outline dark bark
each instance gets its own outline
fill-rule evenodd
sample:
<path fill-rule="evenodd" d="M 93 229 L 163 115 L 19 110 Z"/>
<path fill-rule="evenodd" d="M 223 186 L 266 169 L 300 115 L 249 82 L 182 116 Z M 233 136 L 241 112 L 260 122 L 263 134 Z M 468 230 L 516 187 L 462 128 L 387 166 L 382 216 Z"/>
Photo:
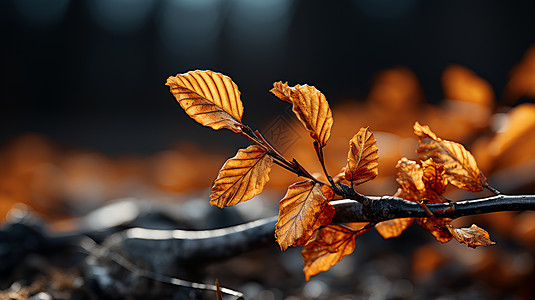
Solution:
<path fill-rule="evenodd" d="M 375 197 L 365 196 L 368 200 L 369 205 L 363 205 L 364 201 L 351 200 L 347 199 L 334 201 L 332 203 L 337 211 L 332 222 L 338 223 L 357 222 L 378 222 L 396 218 L 415 217 L 428 217 L 426 211 L 417 203 L 408 201 L 392 196 Z M 490 197 L 449 203 L 437 204 L 427 204 L 427 206 L 436 216 L 455 219 L 464 216 L 503 211 L 512 211 L 535 210 L 535 195 L 498 195 Z"/>
<path fill-rule="evenodd" d="M 192 262 L 216 260 L 241 254 L 254 248 L 269 244 L 274 245 L 274 232 L 276 217 L 271 217 L 244 224 L 221 229 L 197 231 L 171 230 L 156 230 L 137 228 L 128 229 L 110 238 L 106 243 L 108 247 L 119 249 L 129 257 L 151 262 L 155 269 L 160 269 L 170 266 L 187 262 Z M 396 218 L 415 217 L 428 217 L 427 213 L 420 204 L 391 196 L 377 197 L 363 196 L 356 200 L 345 199 L 331 202 L 336 211 L 332 223 L 365 222 L 375 223 Z M 509 211 L 535 210 L 535 195 L 497 195 L 492 197 L 441 204 L 428 204 L 427 207 L 438 217 L 455 218 L 492 212 Z M 153 253 L 160 253 L 157 257 Z"/>

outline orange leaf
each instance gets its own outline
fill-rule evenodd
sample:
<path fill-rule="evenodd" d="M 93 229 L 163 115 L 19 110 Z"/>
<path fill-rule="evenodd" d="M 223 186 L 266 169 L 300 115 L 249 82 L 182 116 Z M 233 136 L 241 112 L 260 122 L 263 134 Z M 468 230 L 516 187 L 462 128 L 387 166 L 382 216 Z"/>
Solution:
<path fill-rule="evenodd" d="M 422 179 L 423 175 L 422 167 L 415 162 L 404 157 L 400 160 L 399 160 L 396 166 L 397 172 L 397 178 L 396 180 L 401 187 L 402 190 L 400 196 L 404 199 L 415 202 L 422 199 L 422 194 L 424 193 L 425 189 L 424 183 Z"/>
<path fill-rule="evenodd" d="M 290 186 L 285 196 L 280 202 L 279 216 L 276 225 L 275 236 L 282 250 L 286 250 L 289 246 L 305 244 L 319 227 L 320 225 L 317 221 L 327 201 L 322 192 L 321 185 L 309 180 L 299 182 L 295 183 Z"/>
<path fill-rule="evenodd" d="M 243 113 L 243 107 L 240 97 L 240 93 L 236 85 L 229 77 L 216 72 L 195 70 L 187 73 L 169 77 L 166 83 L 178 102 L 188 115 L 200 124 L 210 127 L 216 130 L 223 128 L 229 129 L 236 133 L 241 132 L 242 125 L 241 120 Z"/>
<path fill-rule="evenodd" d="M 397 237 L 414 222 L 414 218 L 400 218 L 398 219 L 394 219 L 380 222 L 375 225 L 375 228 L 382 237 L 386 239 L 390 238 Z"/>
<path fill-rule="evenodd" d="M 338 225 L 329 225 L 318 230 L 314 238 L 306 244 L 301 253 L 304 259 L 304 272 L 306 281 L 310 280 L 310 277 L 324 271 L 328 270 L 337 263 L 341 261 L 343 257 L 352 253 L 355 248 L 356 232 L 349 227 Z"/>
<path fill-rule="evenodd" d="M 327 185 L 322 185 L 321 188 L 323 194 L 325 198 L 329 201 L 333 199 L 335 195 L 334 191 Z"/>
<path fill-rule="evenodd" d="M 321 212 L 318 217 L 316 221 L 317 225 L 318 225 L 317 228 L 331 224 L 333 216 L 334 216 L 335 212 L 335 208 L 328 201 L 323 207 Z"/>
<path fill-rule="evenodd" d="M 418 151 L 423 161 L 432 158 L 435 163 L 444 166 L 445 170 L 444 176 L 454 185 L 467 191 L 474 192 L 478 192 L 483 190 L 483 185 L 487 183 L 484 176 L 480 171 L 474 158 L 471 153 L 464 148 L 461 144 L 440 139 L 430 130 L 428 126 L 423 126 L 416 122 L 414 126 L 414 133 L 418 136 L 420 140 Z"/>
<path fill-rule="evenodd" d="M 347 164 L 345 170 L 345 178 L 350 181 L 352 181 L 357 185 L 373 179 L 378 175 L 378 150 L 375 139 L 372 132 L 369 131 L 368 128 L 361 128 L 357 134 L 350 140 L 350 148 L 348 153 Z"/>
<path fill-rule="evenodd" d="M 330 137 L 331 129 L 333 123 L 332 112 L 324 95 L 313 86 L 303 85 L 297 85 L 293 87 L 288 87 L 288 83 L 276 82 L 273 89 L 269 91 L 282 100 L 293 104 L 293 111 L 298 118 L 310 134 L 313 139 L 319 143 L 320 147 L 325 146 L 327 141 Z"/>
<path fill-rule="evenodd" d="M 452 219 L 442 218 L 417 218 L 417 223 L 423 228 L 427 230 L 441 243 L 446 243 L 454 237 L 450 233 L 445 227 L 450 223 Z"/>
<path fill-rule="evenodd" d="M 439 165 L 434 162 L 432 158 L 428 159 L 429 160 L 422 161 L 423 173 L 423 179 L 426 189 L 430 189 L 434 190 L 438 194 L 444 194 L 447 184 L 447 180 L 444 176 L 445 172 L 445 169 L 443 165 Z"/>
<path fill-rule="evenodd" d="M 443 165 L 437 165 L 431 158 L 425 161 L 422 161 L 423 177 L 422 177 L 425 187 L 425 193 L 424 197 L 428 202 L 433 203 L 439 203 L 446 202 L 442 195 L 445 191 L 448 182 L 444 175 L 445 173 L 445 169 Z"/>
<path fill-rule="evenodd" d="M 245 149 L 240 149 L 235 156 L 227 160 L 219 172 L 218 176 L 213 185 L 210 200 L 211 205 L 216 205 L 222 208 L 226 206 L 233 205 L 250 199 L 259 194 L 269 179 L 269 173 L 271 169 L 272 159 L 262 148 L 256 145 L 252 145 Z"/>
<path fill-rule="evenodd" d="M 459 243 L 465 243 L 469 247 L 475 248 L 478 246 L 488 246 L 496 243 L 491 241 L 488 232 L 474 224 L 472 224 L 470 228 L 454 228 L 450 225 L 446 226 L 449 231 L 453 236 Z"/>
<path fill-rule="evenodd" d="M 289 96 L 291 92 L 290 87 L 289 87 L 287 82 L 284 83 L 280 82 L 276 82 L 273 84 L 274 88 L 270 90 L 275 96 L 284 101 L 289 103 L 293 103 L 292 102 L 289 97 Z"/>

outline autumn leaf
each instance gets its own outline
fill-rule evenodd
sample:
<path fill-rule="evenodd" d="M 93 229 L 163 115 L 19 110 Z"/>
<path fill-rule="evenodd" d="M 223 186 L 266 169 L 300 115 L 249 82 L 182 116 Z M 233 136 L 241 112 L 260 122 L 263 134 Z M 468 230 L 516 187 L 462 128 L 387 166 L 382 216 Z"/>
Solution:
<path fill-rule="evenodd" d="M 429 160 L 422 161 L 423 175 L 423 181 L 425 185 L 426 189 L 430 189 L 434 190 L 438 194 L 444 194 L 447 184 L 447 180 L 444 176 L 445 170 L 444 166 L 435 163 L 432 158 L 428 159 Z"/>
<path fill-rule="evenodd" d="M 399 218 L 376 223 L 375 228 L 380 235 L 385 239 L 397 237 L 406 229 L 413 224 L 414 218 Z"/>
<path fill-rule="evenodd" d="M 323 194 L 325 198 L 329 201 L 333 199 L 335 195 L 334 191 L 327 185 L 321 185 L 321 189 Z"/>
<path fill-rule="evenodd" d="M 324 95 L 313 86 L 303 85 L 297 85 L 293 87 L 288 87 L 288 83 L 274 82 L 274 88 L 269 91 L 282 100 L 293 104 L 292 110 L 310 134 L 313 139 L 318 142 L 320 147 L 324 147 L 330 136 L 332 124 L 333 124 L 332 112 Z"/>
<path fill-rule="evenodd" d="M 277 97 L 282 100 L 289 103 L 293 103 L 290 99 L 291 90 L 291 87 L 289 87 L 287 82 L 284 83 L 280 82 L 276 82 L 272 85 L 275 87 L 270 90 L 270 92 L 271 92 Z"/>
<path fill-rule="evenodd" d="M 435 163 L 444 166 L 445 170 L 444 176 L 448 179 L 448 181 L 459 188 L 472 192 L 478 192 L 483 190 L 483 185 L 486 184 L 486 179 L 479 169 L 475 160 L 471 153 L 464 148 L 461 144 L 440 139 L 430 130 L 428 126 L 423 126 L 416 122 L 414 126 L 414 132 L 420 139 L 419 147 L 417 151 L 420 155 L 423 161 L 432 158 Z"/>
<path fill-rule="evenodd" d="M 346 180 L 353 181 L 353 183 L 357 185 L 373 179 L 378 175 L 378 150 L 375 139 L 372 132 L 369 131 L 368 128 L 361 128 L 358 133 L 354 135 L 350 142 L 350 148 L 348 153 L 347 164 L 345 170 L 345 176 Z"/>
<path fill-rule="evenodd" d="M 422 200 L 421 197 L 425 190 L 424 183 L 422 179 L 423 175 L 423 171 L 419 164 L 415 162 L 404 157 L 399 160 L 396 166 L 397 172 L 397 178 L 396 180 L 400 186 L 402 190 L 402 198 L 411 201 L 416 202 Z"/>
<path fill-rule="evenodd" d="M 210 71 L 204 71 L 196 70 L 183 74 L 179 74 L 168 78 L 166 84 L 180 105 L 190 117 L 202 125 L 210 127 L 216 130 L 223 128 L 229 129 L 236 133 L 241 132 L 243 126 L 241 122 L 243 111 L 243 107 L 240 97 L 240 93 L 236 85 L 229 77 L 222 74 Z"/>
<path fill-rule="evenodd" d="M 301 254 L 304 259 L 304 272 L 306 281 L 310 280 L 310 277 L 324 271 L 328 270 L 337 263 L 341 261 L 343 257 L 349 255 L 354 251 L 356 243 L 356 232 L 348 227 L 340 225 L 329 225 L 318 230 L 314 238 L 307 243 L 302 250 Z"/>
<path fill-rule="evenodd" d="M 443 165 L 436 164 L 431 158 L 425 161 L 422 161 L 423 176 L 422 177 L 425 187 L 425 193 L 424 197 L 428 202 L 433 203 L 440 203 L 445 202 L 445 199 L 441 196 L 445 191 L 448 182 L 445 176 L 445 169 Z"/>
<path fill-rule="evenodd" d="M 289 246 L 298 245 L 304 245 L 310 238 L 320 225 L 317 221 L 323 209 L 328 202 L 322 192 L 321 185 L 310 180 L 307 180 L 295 183 L 290 186 L 285 196 L 280 202 L 279 216 L 276 224 L 275 235 L 278 242 L 282 250 L 286 250 Z"/>
<path fill-rule="evenodd" d="M 474 224 L 472 224 L 470 228 L 455 228 L 448 224 L 446 227 L 452 235 L 459 243 L 463 243 L 470 247 L 475 248 L 478 246 L 488 246 L 496 243 L 491 241 L 488 232 Z"/>
<path fill-rule="evenodd" d="M 322 226 L 326 226 L 330 224 L 335 213 L 335 209 L 333 205 L 332 205 L 328 202 L 326 202 L 321 211 L 316 221 L 316 226 L 315 224 L 314 228 L 319 228 Z"/>
<path fill-rule="evenodd" d="M 222 208 L 226 206 L 232 205 L 249 200 L 260 193 L 269 179 L 269 174 L 273 160 L 260 146 L 252 145 L 245 149 L 240 149 L 235 156 L 227 160 L 219 172 L 218 176 L 213 185 L 210 200 L 211 205 L 216 205 Z"/>
<path fill-rule="evenodd" d="M 450 233 L 445 227 L 453 220 L 446 218 L 417 218 L 416 220 L 419 226 L 427 230 L 441 243 L 446 243 L 454 237 Z"/>

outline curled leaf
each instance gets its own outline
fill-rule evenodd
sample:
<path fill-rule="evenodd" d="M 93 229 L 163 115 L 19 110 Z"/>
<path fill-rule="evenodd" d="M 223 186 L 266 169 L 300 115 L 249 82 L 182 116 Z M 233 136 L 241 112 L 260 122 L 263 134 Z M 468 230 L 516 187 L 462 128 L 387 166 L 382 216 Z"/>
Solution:
<path fill-rule="evenodd" d="M 328 270 L 337 263 L 341 261 L 343 257 L 349 255 L 354 251 L 356 243 L 356 232 L 349 227 L 338 225 L 329 225 L 318 230 L 314 238 L 308 242 L 302 250 L 301 254 L 304 259 L 304 272 L 306 281 L 310 280 L 310 277 L 324 271 Z"/>
<path fill-rule="evenodd" d="M 432 190 L 436 192 L 436 193 L 440 195 L 444 193 L 447 185 L 447 180 L 444 176 L 445 170 L 444 166 L 435 163 L 432 158 L 428 159 L 429 160 L 422 161 L 423 173 L 423 181 L 427 190 Z"/>
<path fill-rule="evenodd" d="M 270 92 L 271 92 L 277 97 L 282 100 L 289 103 L 292 103 L 289 96 L 291 93 L 290 87 L 289 87 L 287 82 L 284 83 L 280 82 L 276 82 L 272 85 L 275 87 L 270 90 Z"/>
<path fill-rule="evenodd" d="M 245 149 L 240 149 L 235 156 L 227 160 L 219 172 L 218 176 L 213 185 L 210 200 L 211 205 L 216 205 L 222 208 L 226 206 L 233 205 L 250 199 L 259 194 L 269 179 L 269 173 L 271 169 L 272 159 L 262 148 L 256 145 L 252 145 Z"/>
<path fill-rule="evenodd" d="M 441 243 L 446 243 L 454 237 L 450 233 L 445 227 L 453 220 L 446 218 L 417 218 L 416 220 L 419 226 L 427 230 Z"/>
<path fill-rule="evenodd" d="M 470 228 L 455 228 L 450 225 L 445 226 L 453 236 L 459 243 L 463 243 L 472 248 L 476 248 L 478 246 L 488 246 L 496 243 L 491 241 L 488 232 L 474 224 L 472 224 Z"/>
<path fill-rule="evenodd" d="M 329 201 L 333 200 L 333 199 L 335 195 L 334 191 L 327 185 L 321 185 L 321 189 L 323 194 L 325 198 Z"/>
<path fill-rule="evenodd" d="M 332 124 L 333 124 L 332 112 L 324 95 L 313 86 L 303 85 L 297 85 L 289 88 L 287 83 L 275 82 L 274 87 L 269 91 L 282 100 L 293 104 L 292 110 L 310 134 L 313 139 L 318 142 L 320 147 L 324 147 L 330 136 Z"/>
<path fill-rule="evenodd" d="M 397 181 L 401 188 L 400 196 L 404 199 L 415 202 L 421 200 L 422 200 L 422 196 L 425 191 L 424 183 L 422 179 L 423 175 L 423 171 L 419 164 L 415 162 L 404 157 L 399 160 L 396 166 L 397 172 Z"/>
<path fill-rule="evenodd" d="M 166 84 L 180 105 L 190 117 L 202 125 L 210 127 L 216 130 L 223 128 L 229 129 L 236 133 L 241 132 L 242 125 L 241 120 L 243 113 L 243 107 L 240 97 L 240 93 L 236 85 L 229 77 L 222 74 L 210 71 L 204 71 L 196 70 L 183 74 L 179 74 L 168 78 Z"/>
<path fill-rule="evenodd" d="M 440 139 L 430 130 L 428 126 L 423 126 L 416 122 L 414 126 L 414 132 L 420 139 L 419 147 L 417 151 L 420 155 L 422 160 L 426 160 L 432 158 L 435 163 L 444 166 L 445 171 L 444 175 L 448 181 L 459 188 L 472 192 L 478 192 L 483 190 L 483 185 L 486 185 L 486 179 L 479 169 L 475 160 L 471 153 L 464 148 L 461 144 Z"/>
<path fill-rule="evenodd" d="M 378 175 L 378 150 L 375 139 L 372 132 L 369 131 L 368 128 L 361 128 L 358 133 L 354 135 L 349 144 L 350 148 L 348 153 L 347 164 L 345 168 L 345 176 L 346 180 L 352 181 L 357 185 L 373 179 Z"/>
<path fill-rule="evenodd" d="M 446 202 L 442 195 L 445 191 L 448 182 L 445 176 L 445 169 L 443 165 L 436 164 L 431 158 L 425 161 L 422 161 L 423 176 L 422 177 L 425 187 L 425 193 L 424 198 L 427 202 L 434 203 L 441 203 Z"/>
<path fill-rule="evenodd" d="M 391 238 L 397 237 L 414 222 L 414 218 L 399 218 L 376 223 L 375 228 L 382 237 L 386 239 Z"/>
<path fill-rule="evenodd" d="M 298 245 L 304 245 L 318 228 L 321 224 L 317 221 L 323 209 L 328 202 L 323 193 L 320 185 L 310 180 L 300 181 L 289 186 L 286 196 L 280 202 L 278 222 L 276 223 L 275 236 L 282 250 L 286 250 L 289 246 Z"/>
<path fill-rule="evenodd" d="M 314 228 L 319 228 L 322 226 L 326 226 L 330 224 L 335 213 L 335 208 L 328 202 L 326 202 L 321 211 L 316 221 L 317 225 L 314 226 Z"/>

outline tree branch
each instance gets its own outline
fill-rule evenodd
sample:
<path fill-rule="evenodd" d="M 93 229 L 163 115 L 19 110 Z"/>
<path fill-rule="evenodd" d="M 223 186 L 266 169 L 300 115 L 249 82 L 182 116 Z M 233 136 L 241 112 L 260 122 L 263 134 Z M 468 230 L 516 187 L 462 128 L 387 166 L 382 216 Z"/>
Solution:
<path fill-rule="evenodd" d="M 240 225 L 220 229 L 197 231 L 175 230 L 158 230 L 138 228 L 127 229 L 109 238 L 105 246 L 124 252 L 131 258 L 144 260 L 152 264 L 157 270 L 172 266 L 174 262 L 180 264 L 210 260 L 216 260 L 241 254 L 255 248 L 270 244 L 275 246 L 274 230 L 277 217 L 271 217 Z M 331 202 L 336 211 L 332 223 L 367 222 L 374 223 L 397 218 L 414 217 L 428 217 L 427 213 L 420 204 L 391 196 L 377 197 L 359 195 L 367 201 L 346 199 Z M 491 197 L 448 203 L 426 205 L 436 217 L 455 218 L 471 215 L 503 211 L 535 210 L 535 195 L 497 195 Z M 160 252 L 156 249 L 168 249 Z"/>
<path fill-rule="evenodd" d="M 359 201 L 347 199 L 334 201 L 330 203 L 335 207 L 336 211 L 333 222 L 337 223 L 358 222 L 379 222 L 391 219 L 410 217 L 428 217 L 425 211 L 418 203 L 391 196 L 376 197 L 364 196 L 372 201 L 369 206 L 365 206 Z M 464 216 L 503 211 L 535 210 L 535 195 L 501 195 L 471 200 L 461 201 L 453 203 L 433 204 L 427 204 L 427 207 L 438 217 L 442 217 L 455 219 Z"/>

